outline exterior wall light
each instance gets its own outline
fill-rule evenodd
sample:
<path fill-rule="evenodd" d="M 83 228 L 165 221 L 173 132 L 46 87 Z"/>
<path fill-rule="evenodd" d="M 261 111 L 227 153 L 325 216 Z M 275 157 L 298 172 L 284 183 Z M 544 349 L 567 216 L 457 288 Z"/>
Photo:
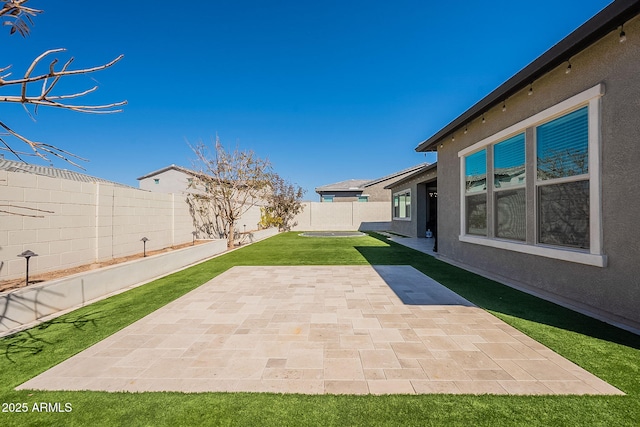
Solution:
<path fill-rule="evenodd" d="M 143 257 L 146 257 L 146 243 L 149 239 L 145 237 L 144 236 L 141 240 L 143 243 Z"/>
<path fill-rule="evenodd" d="M 571 71 L 572 67 L 570 61 L 568 61 L 568 65 L 565 71 L 565 74 L 569 74 Z"/>
<path fill-rule="evenodd" d="M 193 237 L 192 246 L 196 245 L 195 244 L 195 240 L 197 233 L 197 231 L 193 231 L 192 234 Z"/>
<path fill-rule="evenodd" d="M 39 255 L 30 250 L 27 250 L 16 256 L 20 257 L 24 257 L 26 260 L 26 278 L 25 285 L 28 286 L 29 282 L 29 261 L 31 257 L 34 257 Z"/>
<path fill-rule="evenodd" d="M 626 34 L 623 29 L 623 25 L 621 25 L 621 30 L 619 35 L 619 39 L 620 43 L 622 43 L 626 41 Z"/>

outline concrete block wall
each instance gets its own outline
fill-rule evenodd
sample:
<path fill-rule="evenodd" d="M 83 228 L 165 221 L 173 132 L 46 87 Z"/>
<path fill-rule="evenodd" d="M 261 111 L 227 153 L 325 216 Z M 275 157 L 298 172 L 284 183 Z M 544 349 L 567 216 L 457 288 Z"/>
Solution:
<path fill-rule="evenodd" d="M 180 195 L 155 193 L 103 183 L 89 183 L 16 172 L 0 171 L 0 210 L 0 280 L 23 277 L 25 268 L 25 260 L 16 256 L 28 249 L 39 255 L 30 259 L 30 272 L 34 274 L 73 267 L 141 252 L 143 247 L 140 238 L 148 237 L 147 251 L 192 241 L 193 222 L 184 198 Z"/>
<path fill-rule="evenodd" d="M 293 220 L 298 224 L 292 229 L 295 231 L 328 231 L 361 230 L 380 230 L 389 229 L 391 218 L 391 202 L 364 202 L 337 203 L 303 202 L 304 210 Z"/>
<path fill-rule="evenodd" d="M 16 256 L 28 249 L 39 255 L 30 259 L 30 273 L 35 274 L 78 266 L 139 253 L 143 250 L 142 237 L 149 238 L 145 248 L 150 251 L 193 241 L 194 224 L 184 193 L 159 193 L 101 183 L 90 183 L 17 172 L 0 171 L 0 280 L 19 278 L 25 275 L 25 259 Z M 237 230 L 243 233 L 245 223 L 247 231 L 255 230 L 260 219 L 260 210 L 258 206 L 252 208 L 238 221 Z"/>

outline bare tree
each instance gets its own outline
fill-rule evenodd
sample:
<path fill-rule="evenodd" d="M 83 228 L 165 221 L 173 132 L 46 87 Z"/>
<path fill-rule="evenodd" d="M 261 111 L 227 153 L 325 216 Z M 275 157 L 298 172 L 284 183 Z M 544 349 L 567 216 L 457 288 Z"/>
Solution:
<path fill-rule="evenodd" d="M 74 60 L 73 56 L 57 69 L 59 60 L 55 57 L 49 61 L 52 56 L 65 51 L 65 49 L 52 49 L 46 51 L 34 59 L 22 77 L 11 79 L 10 65 L 0 69 L 0 90 L 6 88 L 13 89 L 13 95 L 0 95 L 0 102 L 22 104 L 29 115 L 26 105 L 33 105 L 33 114 L 37 114 L 38 108 L 44 106 L 70 110 L 84 113 L 105 114 L 121 112 L 120 106 L 126 105 L 126 101 L 99 105 L 89 105 L 79 104 L 74 101 L 97 90 L 97 86 L 78 92 L 73 93 L 53 94 L 53 90 L 63 77 L 75 75 L 92 73 L 110 67 L 122 59 L 123 54 L 108 63 L 95 67 L 75 69 L 70 68 Z M 5 130 L 0 135 L 0 150 L 8 151 L 24 162 L 22 156 L 35 156 L 48 160 L 47 155 L 52 155 L 81 168 L 71 158 L 85 160 L 56 146 L 32 140 L 15 131 L 8 125 L 0 119 L 0 127 Z M 0 0 L 0 20 L 4 26 L 10 26 L 10 34 L 28 35 L 30 30 L 29 26 L 33 24 L 32 17 L 43 11 L 25 6 L 28 0 Z M 8 136 L 15 138 L 29 147 L 30 151 L 25 152 L 14 148 L 3 137 Z M 36 72 L 36 68 L 46 59 L 49 63 L 47 71 Z M 28 89 L 37 83 L 40 87 L 39 93 L 33 94 Z"/>
<path fill-rule="evenodd" d="M 292 183 L 291 184 L 275 173 L 271 182 L 271 190 L 267 197 L 267 206 L 262 209 L 262 218 L 261 222 L 263 226 L 277 226 L 280 231 L 288 231 L 297 224 L 292 222 L 296 215 L 304 210 L 301 201 L 305 191 L 302 188 Z"/>
<path fill-rule="evenodd" d="M 237 148 L 233 151 L 227 151 L 216 136 L 213 152 L 205 143 L 201 142 L 192 148 L 196 156 L 198 173 L 193 179 L 192 186 L 196 191 L 189 197 L 207 201 L 215 221 L 220 221 L 228 248 L 234 247 L 236 229 L 236 223 L 244 213 L 267 197 L 272 176 L 272 169 L 269 161 L 258 157 L 253 151 L 241 151 Z"/>

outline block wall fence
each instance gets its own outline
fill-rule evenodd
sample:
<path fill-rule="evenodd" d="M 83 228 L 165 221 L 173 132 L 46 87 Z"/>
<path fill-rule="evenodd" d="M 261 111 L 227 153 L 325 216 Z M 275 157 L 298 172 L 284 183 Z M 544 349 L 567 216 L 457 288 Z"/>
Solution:
<path fill-rule="evenodd" d="M 142 236 L 149 238 L 145 249 L 152 251 L 192 241 L 194 228 L 193 220 L 183 194 L 173 193 L 160 193 L 96 182 L 83 182 L 19 172 L 0 171 L 0 280 L 20 278 L 25 275 L 25 260 L 17 255 L 29 249 L 39 255 L 30 259 L 30 275 L 84 265 L 143 252 Z M 303 212 L 296 217 L 295 231 L 340 230 L 385 230 L 390 228 L 391 207 L 389 202 L 349 203 L 331 203 L 305 202 Z M 241 232 L 255 230 L 260 219 L 260 207 L 253 207 L 239 220 L 236 229 Z"/>
<path fill-rule="evenodd" d="M 295 231 L 334 231 L 365 230 L 370 231 L 390 229 L 391 221 L 391 202 L 346 202 L 336 203 L 304 202 L 302 212 L 295 217 L 294 222 L 298 224 L 291 228 Z"/>
<path fill-rule="evenodd" d="M 16 256 L 28 249 L 39 255 L 30 259 L 30 274 L 52 271 L 139 253 L 143 250 L 142 237 L 148 237 L 147 250 L 155 250 L 192 241 L 193 221 L 183 196 L 178 194 L 164 194 L 94 182 L 82 182 L 17 172 L 0 171 L 0 210 L 0 218 L 0 280 L 23 277 L 25 269 L 25 260 Z M 26 208 L 37 209 L 48 212 L 34 211 Z M 32 217 L 23 215 L 36 215 L 42 217 Z"/>

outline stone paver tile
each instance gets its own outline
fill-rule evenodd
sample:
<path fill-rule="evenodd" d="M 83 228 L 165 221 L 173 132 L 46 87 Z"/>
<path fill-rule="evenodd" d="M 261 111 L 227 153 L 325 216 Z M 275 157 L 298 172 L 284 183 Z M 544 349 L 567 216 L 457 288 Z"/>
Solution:
<path fill-rule="evenodd" d="M 461 350 L 461 348 L 451 337 L 445 336 L 423 336 L 422 341 L 425 345 L 427 349 L 431 351 L 436 350 Z"/>
<path fill-rule="evenodd" d="M 552 381 L 559 380 L 564 380 L 569 381 L 577 379 L 572 373 L 546 360 L 514 360 L 514 362 L 537 380 L 548 380 Z"/>
<path fill-rule="evenodd" d="M 462 368 L 467 370 L 472 369 L 485 369 L 499 370 L 500 368 L 493 360 L 483 353 L 479 351 L 449 351 L 449 356 L 459 364 Z"/>
<path fill-rule="evenodd" d="M 555 394 L 552 390 L 545 386 L 543 382 L 535 381 L 498 380 L 498 382 L 509 394 L 518 395 L 546 395 Z"/>
<path fill-rule="evenodd" d="M 298 267 L 277 266 L 273 267 L 234 267 L 202 286 L 26 383 L 20 388 L 127 391 L 263 391 L 309 393 L 511 393 L 515 394 L 576 393 L 599 393 L 622 394 L 617 390 L 481 309 L 462 305 L 405 305 L 390 287 L 426 300 L 431 294 L 425 289 L 438 284 L 409 266 L 310 266 Z"/>
<path fill-rule="evenodd" d="M 414 389 L 416 393 L 421 394 L 461 394 L 461 392 L 454 381 L 441 381 L 419 380 L 412 380 L 411 382 Z"/>
<path fill-rule="evenodd" d="M 516 343 L 520 342 L 512 336 L 505 332 L 499 329 L 479 329 L 474 332 L 483 338 L 486 342 L 495 343 Z"/>
<path fill-rule="evenodd" d="M 486 369 L 471 369 L 465 371 L 470 378 L 475 381 L 486 381 L 493 380 L 491 381 L 502 380 L 514 380 L 514 378 L 505 371 L 501 369 L 494 370 Z"/>
<path fill-rule="evenodd" d="M 513 344 L 505 343 L 477 343 L 476 346 L 479 349 L 489 357 L 494 360 L 499 359 L 506 359 L 510 360 L 515 359 L 530 359 L 513 347 Z"/>
<path fill-rule="evenodd" d="M 370 336 L 366 335 L 340 335 L 340 347 L 347 349 L 373 349 L 374 347 L 373 343 Z"/>
<path fill-rule="evenodd" d="M 359 353 L 357 349 L 326 349 L 324 353 L 325 359 L 342 358 L 359 358 Z"/>
<path fill-rule="evenodd" d="M 310 380 L 322 380 L 323 378 L 324 370 L 322 369 L 302 369 L 303 377 L 303 379 Z"/>
<path fill-rule="evenodd" d="M 177 360 L 172 358 L 168 359 L 162 358 L 151 363 L 150 366 L 138 374 L 139 378 L 154 379 L 183 378 L 186 372 L 189 368 L 186 366 L 178 364 Z"/>
<path fill-rule="evenodd" d="M 324 374 L 323 376 L 325 380 L 364 380 L 364 376 L 362 364 L 359 358 L 350 358 L 346 359 L 326 359 L 324 363 Z"/>
<path fill-rule="evenodd" d="M 456 385 L 461 392 L 465 394 L 508 394 L 507 390 L 500 385 L 497 381 L 456 381 Z"/>
<path fill-rule="evenodd" d="M 226 370 L 228 377 L 233 377 L 243 379 L 251 379 L 260 378 L 265 368 L 268 359 L 264 358 L 258 358 L 254 359 L 250 358 L 238 358 L 230 361 L 224 369 Z"/>
<path fill-rule="evenodd" d="M 381 329 L 381 326 L 377 318 L 364 318 L 360 319 L 352 319 L 353 328 L 354 330 L 359 329 Z"/>
<path fill-rule="evenodd" d="M 536 381 L 536 378 L 535 378 L 512 360 L 506 360 L 494 359 L 495 362 L 506 372 L 514 379 L 518 381 L 524 381 L 529 382 Z"/>
<path fill-rule="evenodd" d="M 398 327 L 399 331 L 403 338 L 405 342 L 422 342 L 420 338 L 413 329 L 408 329 L 404 327 Z"/>
<path fill-rule="evenodd" d="M 110 377 L 105 378 L 99 378 L 93 379 L 87 382 L 84 390 L 101 390 L 113 392 L 124 391 L 126 386 L 130 383 L 130 378 Z"/>
<path fill-rule="evenodd" d="M 186 368 L 182 373 L 183 378 L 195 379 L 193 378 L 209 379 L 213 379 L 230 378 L 229 373 L 225 366 L 211 366 L 207 367 L 192 367 Z"/>
<path fill-rule="evenodd" d="M 422 369 L 422 367 L 419 361 L 419 359 L 399 358 L 399 362 L 401 367 L 403 368 L 410 369 Z"/>
<path fill-rule="evenodd" d="M 600 394 L 596 389 L 586 384 L 582 381 L 569 381 L 565 380 L 559 381 L 554 381 L 544 380 L 546 381 L 541 381 L 545 386 L 552 390 L 554 394 L 560 394 L 591 395 Z"/>
<path fill-rule="evenodd" d="M 360 356 L 363 368 L 367 369 L 376 368 L 401 368 L 400 364 L 396 355 L 392 350 L 360 350 Z"/>
<path fill-rule="evenodd" d="M 462 368 L 462 367 L 453 360 L 421 359 L 420 363 L 425 373 L 426 373 L 430 380 L 437 381 L 454 381 L 458 380 L 465 381 L 470 381 L 471 379 Z"/>
<path fill-rule="evenodd" d="M 309 341 L 327 342 L 331 342 L 340 343 L 340 336 L 339 332 L 335 329 L 326 328 L 314 328 L 309 331 L 308 338 Z"/>
<path fill-rule="evenodd" d="M 401 368 L 399 369 L 384 369 L 384 372 L 386 379 L 392 380 L 407 379 L 405 380 L 424 379 L 428 379 L 427 375 L 422 368 Z"/>
<path fill-rule="evenodd" d="M 416 393 L 411 382 L 412 381 L 401 379 L 387 379 L 385 380 L 368 380 L 367 383 L 371 394 L 381 395 L 390 394 L 414 394 Z"/>
<path fill-rule="evenodd" d="M 289 393 L 312 394 L 323 394 L 325 391 L 325 385 L 323 380 L 317 379 L 305 379 L 301 380 L 291 381 L 286 381 L 278 391 L 282 393 Z"/>
<path fill-rule="evenodd" d="M 483 342 L 485 340 L 478 336 L 470 335 L 455 335 L 450 337 L 462 350 L 467 351 L 475 352 L 479 351 L 478 346 L 477 348 L 476 343 Z"/>
<path fill-rule="evenodd" d="M 262 374 L 262 379 L 286 379 L 291 380 L 298 379 L 302 379 L 304 374 L 302 369 L 296 369 L 274 368 L 265 368 Z"/>
<path fill-rule="evenodd" d="M 387 328 L 381 329 L 373 329 L 369 330 L 369 334 L 373 342 L 376 343 L 387 342 L 385 343 L 400 342 L 404 342 L 404 339 L 399 330 Z"/>
<path fill-rule="evenodd" d="M 624 395 L 625 393 L 615 387 L 596 377 L 592 374 L 587 371 L 581 369 L 580 371 L 572 371 L 572 373 L 577 379 L 581 380 L 586 384 L 592 387 L 602 393 L 609 394 L 620 395 Z"/>
<path fill-rule="evenodd" d="M 383 369 L 379 368 L 375 368 L 373 369 L 365 369 L 363 370 L 365 378 L 365 379 L 370 380 L 374 380 L 385 379 L 386 377 Z"/>
<path fill-rule="evenodd" d="M 362 380 L 362 381 L 334 380 L 324 380 L 324 389 L 326 393 L 331 394 L 369 394 L 369 389 L 367 381 Z"/>
<path fill-rule="evenodd" d="M 337 313 L 333 313 L 329 312 L 330 313 L 316 313 L 311 315 L 310 323 L 314 324 L 336 324 L 338 320 L 338 316 Z"/>
<path fill-rule="evenodd" d="M 396 355 L 400 359 L 413 359 L 432 358 L 432 353 L 427 349 L 426 345 L 421 342 L 403 342 L 401 343 L 392 343 L 391 346 Z"/>
<path fill-rule="evenodd" d="M 285 358 L 269 358 L 265 367 L 268 368 L 284 368 L 286 365 L 287 359 Z"/>
<path fill-rule="evenodd" d="M 321 369 L 324 367 L 323 352 L 322 350 L 293 350 L 287 354 L 287 362 L 286 367 L 296 369 L 294 368 Z"/>

